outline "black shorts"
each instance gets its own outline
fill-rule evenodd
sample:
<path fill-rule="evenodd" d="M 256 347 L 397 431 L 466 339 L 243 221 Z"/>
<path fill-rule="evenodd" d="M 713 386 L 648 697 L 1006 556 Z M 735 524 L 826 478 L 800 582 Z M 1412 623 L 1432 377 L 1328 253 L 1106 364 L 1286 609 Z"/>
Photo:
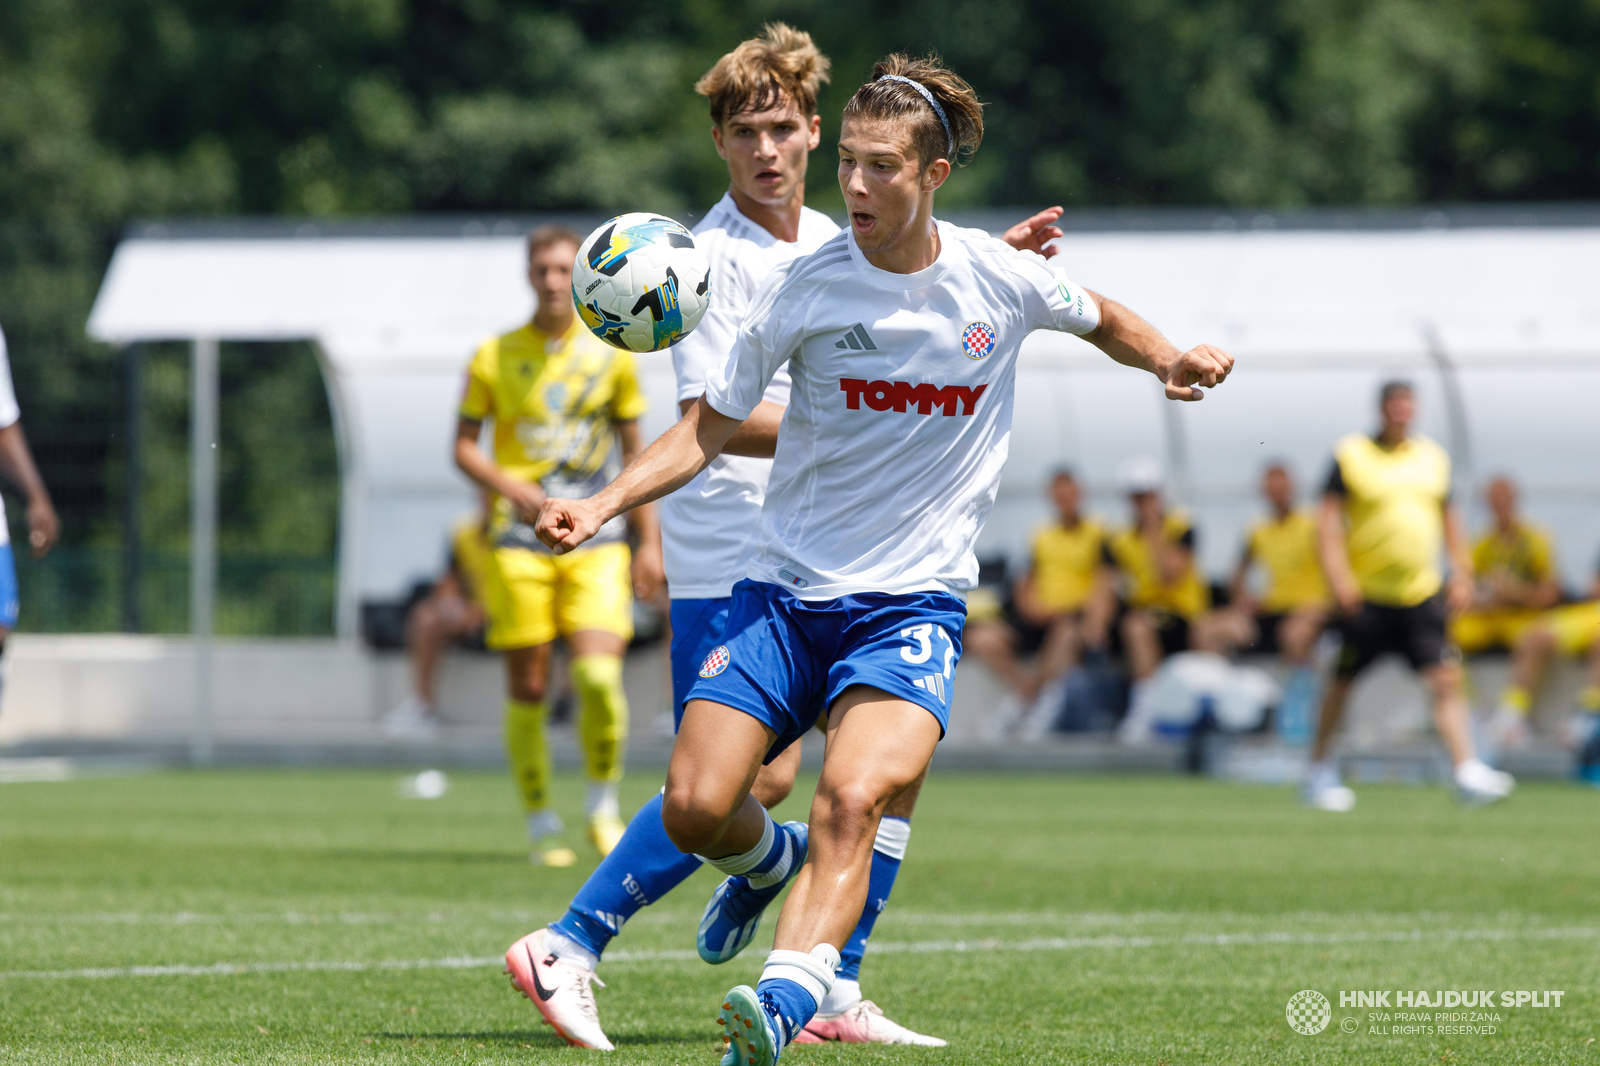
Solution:
<path fill-rule="evenodd" d="M 1158 609 L 1147 608 L 1143 610 L 1155 624 L 1163 655 L 1168 656 L 1190 650 L 1190 624 L 1187 618 Z M 1124 651 L 1122 636 L 1122 622 L 1127 615 L 1138 608 L 1133 608 L 1124 603 L 1120 605 L 1110 636 L 1111 652 L 1120 656 Z"/>
<path fill-rule="evenodd" d="M 1443 591 L 1418 604 L 1407 608 L 1365 603 L 1358 614 L 1337 619 L 1336 625 L 1343 639 L 1336 670 L 1337 676 L 1353 678 L 1383 654 L 1394 653 L 1403 656 L 1413 668 L 1419 671 L 1446 662 L 1453 652 L 1448 639 L 1448 613 Z"/>
<path fill-rule="evenodd" d="M 1257 632 L 1256 640 L 1245 650 L 1253 653 L 1270 654 L 1278 654 L 1281 650 L 1279 635 L 1281 627 L 1289 615 L 1282 613 L 1263 613 L 1254 616 Z"/>
<path fill-rule="evenodd" d="M 1022 616 L 1009 596 L 1003 606 L 1001 618 L 1012 630 L 1016 638 L 1016 650 L 1019 655 L 1030 655 L 1038 651 L 1042 646 L 1048 633 L 1048 628 L 1035 625 Z"/>

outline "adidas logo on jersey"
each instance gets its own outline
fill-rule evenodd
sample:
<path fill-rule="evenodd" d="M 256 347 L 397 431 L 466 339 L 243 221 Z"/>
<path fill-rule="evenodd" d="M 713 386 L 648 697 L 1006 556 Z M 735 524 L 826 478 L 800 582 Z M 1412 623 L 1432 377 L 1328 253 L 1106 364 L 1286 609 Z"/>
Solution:
<path fill-rule="evenodd" d="M 846 393 L 846 409 L 859 410 L 863 400 L 870 409 L 877 411 L 892 410 L 903 413 L 914 405 L 917 414 L 929 415 L 938 406 L 946 417 L 959 413 L 965 416 L 973 415 L 978 400 L 987 388 L 987 384 L 971 387 L 959 385 L 938 386 L 928 383 L 891 382 L 840 378 L 840 390 Z"/>
<path fill-rule="evenodd" d="M 857 323 L 853 328 L 846 333 L 843 339 L 836 342 L 836 349 L 865 350 L 878 350 L 876 346 L 861 323 Z"/>

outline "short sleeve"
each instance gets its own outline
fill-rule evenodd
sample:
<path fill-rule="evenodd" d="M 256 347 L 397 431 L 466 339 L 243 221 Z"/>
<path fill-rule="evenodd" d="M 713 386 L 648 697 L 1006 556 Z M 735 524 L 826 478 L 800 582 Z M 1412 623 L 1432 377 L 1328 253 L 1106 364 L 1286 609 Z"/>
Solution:
<path fill-rule="evenodd" d="M 20 421 L 20 410 L 15 394 L 4 335 L 0 331 L 0 428 L 8 427 Z"/>
<path fill-rule="evenodd" d="M 639 384 L 636 361 L 631 353 L 619 351 L 614 375 L 612 399 L 610 404 L 611 416 L 614 421 L 627 421 L 637 419 L 647 411 L 649 404 Z"/>
<path fill-rule="evenodd" d="M 1028 553 L 1030 562 L 1030 567 L 1036 569 L 1039 563 L 1043 538 L 1047 527 L 1041 527 L 1035 529 L 1030 536 Z"/>
<path fill-rule="evenodd" d="M 1084 336 L 1094 331 L 1100 324 L 1099 306 L 1086 290 L 1050 267 L 1049 262 L 1033 252 L 1014 252 L 1014 266 L 1024 298 L 1026 314 L 1033 327 Z"/>
<path fill-rule="evenodd" d="M 749 270 L 730 254 L 712 255 L 711 303 L 698 326 L 671 348 L 678 401 L 693 400 L 704 394 L 707 381 L 736 343 L 740 326 L 758 285 Z"/>
<path fill-rule="evenodd" d="M 494 375 L 493 370 L 496 345 L 491 340 L 480 347 L 468 367 L 462 398 L 458 413 L 460 418 L 471 421 L 481 422 L 494 414 Z"/>
<path fill-rule="evenodd" d="M 785 287 L 789 272 L 787 265 L 772 272 L 760 288 L 740 328 L 733 348 L 707 379 L 704 395 L 712 408 L 728 417 L 744 420 L 763 399 L 768 385 L 778 371 L 788 360 L 799 339 L 798 331 L 786 324 L 794 291 Z"/>

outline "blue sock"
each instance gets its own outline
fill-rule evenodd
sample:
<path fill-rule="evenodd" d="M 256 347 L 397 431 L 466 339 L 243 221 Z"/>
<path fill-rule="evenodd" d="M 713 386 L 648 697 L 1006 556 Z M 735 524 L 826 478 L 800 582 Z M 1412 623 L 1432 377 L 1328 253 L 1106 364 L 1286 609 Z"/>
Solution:
<path fill-rule="evenodd" d="M 806 953 L 790 950 L 776 949 L 769 955 L 756 988 L 757 996 L 772 1026 L 779 1050 L 788 1045 L 813 1017 L 832 986 L 839 956 L 831 946 L 823 944 Z"/>
<path fill-rule="evenodd" d="M 680 852 L 667 836 L 662 820 L 662 797 L 659 793 L 635 814 L 617 845 L 588 878 L 573 899 L 565 915 L 549 927 L 600 957 L 610 940 L 619 933 L 625 921 L 645 906 L 657 901 L 700 868 L 700 859 Z"/>
<path fill-rule="evenodd" d="M 875 848 L 872 854 L 867 901 L 857 925 L 841 951 L 841 961 L 836 977 L 842 979 L 857 981 L 867 942 L 877 919 L 887 902 L 901 864 L 900 859 L 889 856 Z"/>
<path fill-rule="evenodd" d="M 816 1013 L 817 1002 L 810 993 L 796 981 L 780 978 L 771 978 L 759 982 L 757 988 L 758 998 L 774 1028 L 780 1047 L 788 1045 Z"/>
<path fill-rule="evenodd" d="M 909 818 L 884 817 L 880 823 L 872 854 L 867 899 L 860 920 L 840 953 L 841 960 L 835 978 L 857 982 L 867 941 L 877 920 L 889 898 L 908 844 L 910 829 Z"/>

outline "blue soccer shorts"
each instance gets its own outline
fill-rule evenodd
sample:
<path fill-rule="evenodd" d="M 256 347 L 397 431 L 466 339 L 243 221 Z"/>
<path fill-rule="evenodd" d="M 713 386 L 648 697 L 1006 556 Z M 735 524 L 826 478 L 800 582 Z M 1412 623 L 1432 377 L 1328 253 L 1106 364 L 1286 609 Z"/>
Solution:
<path fill-rule="evenodd" d="M 869 593 L 819 601 L 802 600 L 781 585 L 745 579 L 735 584 L 722 640 L 708 650 L 684 699 L 707 699 L 748 713 L 778 735 L 765 760 L 769 762 L 813 726 L 823 711 L 849 687 L 863 684 L 924 707 L 937 719 L 942 737 L 947 728 L 954 669 L 960 655 L 965 605 L 944 591 L 906 594 Z"/>
<path fill-rule="evenodd" d="M 704 660 L 722 641 L 732 601 L 731 597 L 694 599 L 674 599 L 670 601 L 671 640 L 670 645 L 670 662 L 673 693 L 674 733 L 680 726 L 688 693 Z"/>
<path fill-rule="evenodd" d="M 19 596 L 12 544 L 0 545 L 0 626 L 9 631 L 15 629 L 19 614 Z"/>

